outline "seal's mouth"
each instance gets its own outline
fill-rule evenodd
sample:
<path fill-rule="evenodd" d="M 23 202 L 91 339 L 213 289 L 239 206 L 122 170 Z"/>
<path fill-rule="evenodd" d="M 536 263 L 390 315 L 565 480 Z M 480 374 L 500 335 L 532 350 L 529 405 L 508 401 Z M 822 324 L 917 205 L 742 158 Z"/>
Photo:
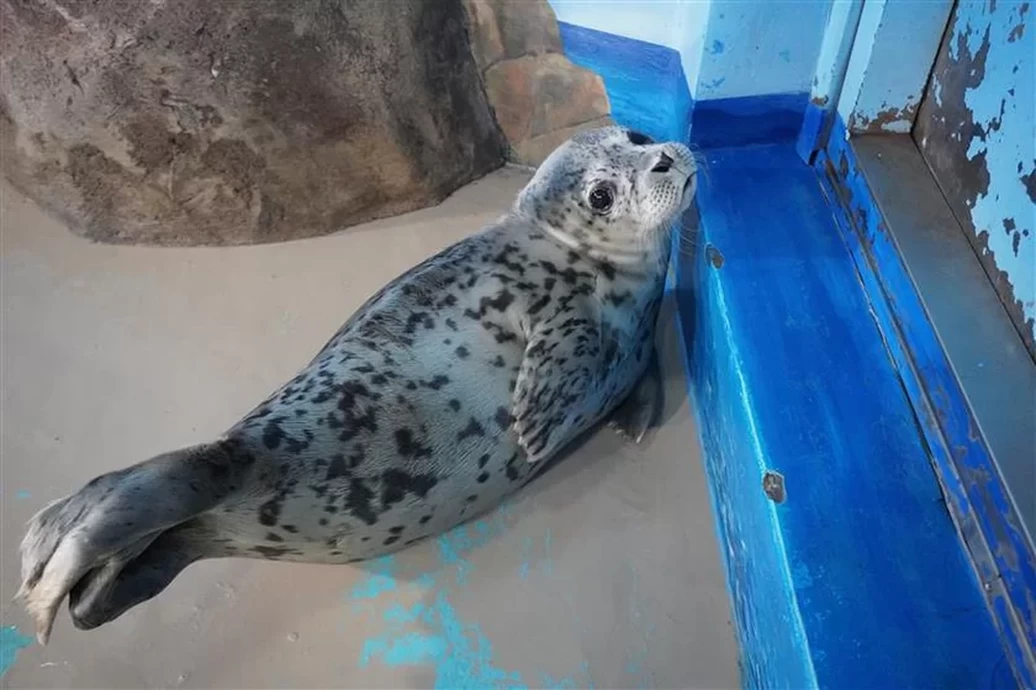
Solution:
<path fill-rule="evenodd" d="M 693 172 L 686 177 L 682 190 L 682 193 L 686 194 L 691 185 L 697 173 Z"/>

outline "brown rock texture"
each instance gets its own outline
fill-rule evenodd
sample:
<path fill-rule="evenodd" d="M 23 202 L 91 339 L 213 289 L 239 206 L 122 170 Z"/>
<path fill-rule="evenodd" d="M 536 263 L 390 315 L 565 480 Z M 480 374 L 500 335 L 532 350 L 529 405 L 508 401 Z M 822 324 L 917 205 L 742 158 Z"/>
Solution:
<path fill-rule="evenodd" d="M 555 148 L 578 131 L 611 123 L 609 103 L 602 79 L 594 73 L 571 63 L 564 55 L 556 18 L 547 0 L 466 0 L 474 56 L 483 74 L 487 97 L 510 148 L 510 158 L 523 164 L 538 165 Z"/>
<path fill-rule="evenodd" d="M 469 42 L 464 0 L 393 0 L 389 2 L 203 0 L 0 0 L 0 154 L 3 172 L 13 184 L 62 217 L 78 233 L 98 241 L 171 245 L 260 243 L 312 236 L 438 203 L 452 191 L 502 164 L 506 147 L 488 104 Z"/>

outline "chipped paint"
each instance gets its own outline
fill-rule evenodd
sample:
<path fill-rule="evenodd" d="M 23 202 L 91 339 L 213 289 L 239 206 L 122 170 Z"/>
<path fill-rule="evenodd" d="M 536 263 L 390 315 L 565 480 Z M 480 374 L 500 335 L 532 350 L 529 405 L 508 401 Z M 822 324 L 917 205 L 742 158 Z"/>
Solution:
<path fill-rule="evenodd" d="M 891 2 L 877 0 L 864 3 L 854 40 L 851 56 L 840 98 L 838 111 L 851 133 L 877 132 L 909 133 L 913 125 L 916 110 L 929 76 L 933 56 L 938 50 L 953 4 L 952 0 L 937 0 L 929 2 Z"/>
<path fill-rule="evenodd" d="M 1036 112 L 1036 43 L 1032 33 L 1025 33 L 1025 24 L 1032 14 L 1029 2 L 997 4 L 995 8 L 980 3 L 960 3 L 936 60 L 929 94 L 922 105 L 914 135 L 937 179 L 1032 356 L 1036 358 L 1036 217 L 1036 146 L 1033 135 Z"/>

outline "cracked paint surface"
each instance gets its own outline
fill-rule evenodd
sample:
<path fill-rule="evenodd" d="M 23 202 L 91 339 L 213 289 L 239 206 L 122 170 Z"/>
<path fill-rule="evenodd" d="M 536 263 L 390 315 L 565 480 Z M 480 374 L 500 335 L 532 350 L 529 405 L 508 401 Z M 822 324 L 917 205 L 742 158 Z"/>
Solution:
<path fill-rule="evenodd" d="M 914 136 L 974 247 L 1030 352 L 1035 356 L 1034 325 L 1036 318 L 1036 177 L 1036 95 L 1036 32 L 1026 25 L 1033 13 L 1030 3 L 959 3 L 935 64 L 931 85 L 920 112 Z"/>

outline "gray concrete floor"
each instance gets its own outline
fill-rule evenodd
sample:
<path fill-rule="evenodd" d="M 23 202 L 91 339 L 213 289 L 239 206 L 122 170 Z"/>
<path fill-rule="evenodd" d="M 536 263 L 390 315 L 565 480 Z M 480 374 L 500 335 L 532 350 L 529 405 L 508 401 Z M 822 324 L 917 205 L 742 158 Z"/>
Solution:
<path fill-rule="evenodd" d="M 190 567 L 163 594 L 97 631 L 76 632 L 62 610 L 50 646 L 18 648 L 19 635 L 32 635 L 20 606 L 9 603 L 20 581 L 17 549 L 26 519 L 46 502 L 75 490 L 93 476 L 220 433 L 310 359 L 342 321 L 383 283 L 450 242 L 480 228 L 507 206 L 526 179 L 525 173 L 505 169 L 463 189 L 439 207 L 313 240 L 235 249 L 166 249 L 100 246 L 81 241 L 8 186 L 2 186 L 0 268 L 2 295 L 2 423 L 0 438 L 0 623 L 3 654 L 16 657 L 1 681 L 4 688 L 516 687 L 621 688 L 732 688 L 738 686 L 737 652 L 694 421 L 687 403 L 673 315 L 667 311 L 661 336 L 668 391 L 667 422 L 643 447 L 628 446 L 606 429 L 487 518 L 387 559 L 360 567 L 283 564 L 241 560 L 208 561 Z"/>

